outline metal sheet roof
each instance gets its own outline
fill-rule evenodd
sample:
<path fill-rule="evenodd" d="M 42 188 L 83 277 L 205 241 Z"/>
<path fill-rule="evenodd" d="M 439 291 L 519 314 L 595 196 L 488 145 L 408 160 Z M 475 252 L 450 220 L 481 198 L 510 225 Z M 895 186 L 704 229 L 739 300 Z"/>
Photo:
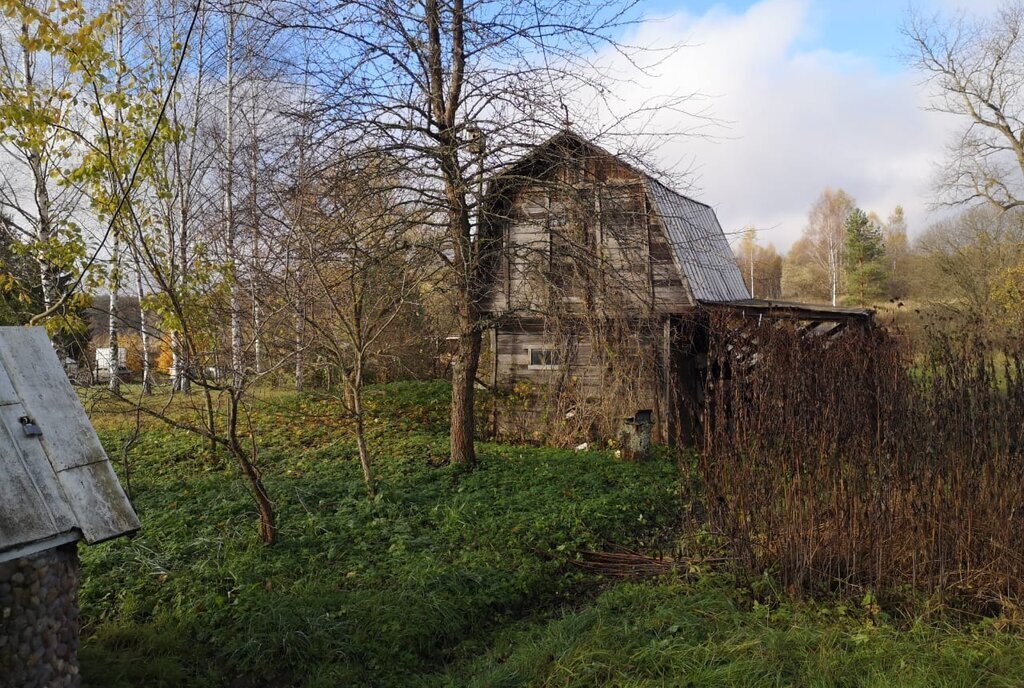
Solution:
<path fill-rule="evenodd" d="M 644 175 L 648 193 L 656 212 L 662 220 L 668 234 L 668 239 L 674 250 L 694 298 L 698 301 L 726 302 L 751 298 L 722 229 L 713 210 L 708 206 L 681 195 L 649 176 Z"/>
<path fill-rule="evenodd" d="M 43 328 L 0 327 L 0 561 L 81 537 L 91 544 L 137 530 L 141 526 Z M 31 437 L 22 426 L 27 418 L 43 432 Z"/>

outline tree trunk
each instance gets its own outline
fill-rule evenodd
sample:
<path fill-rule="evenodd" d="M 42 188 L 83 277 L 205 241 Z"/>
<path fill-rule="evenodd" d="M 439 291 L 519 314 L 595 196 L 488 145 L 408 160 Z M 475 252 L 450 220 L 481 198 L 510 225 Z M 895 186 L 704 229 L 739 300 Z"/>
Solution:
<path fill-rule="evenodd" d="M 224 205 L 228 259 L 231 269 L 230 313 L 232 386 L 236 389 L 241 389 L 243 379 L 239 273 L 239 267 L 233 197 L 234 149 L 234 56 L 233 52 L 235 23 L 234 11 L 229 11 L 227 19 L 227 27 L 225 51 L 225 76 L 226 80 L 225 111 L 225 158 Z"/>
<path fill-rule="evenodd" d="M 476 461 L 474 442 L 475 432 L 474 398 L 475 394 L 475 382 L 481 347 L 481 334 L 473 322 L 463 319 L 456 356 L 453 361 L 452 383 L 451 431 L 450 459 L 452 463 L 474 465 Z"/>
<path fill-rule="evenodd" d="M 108 367 L 109 378 L 108 386 L 111 392 L 118 392 L 120 387 L 119 370 L 119 319 L 117 295 L 120 285 L 119 263 L 120 253 L 120 240 L 116 229 L 114 233 L 111 263 L 108 317 L 108 334 L 109 338 L 108 347 L 109 352 Z"/>
<path fill-rule="evenodd" d="M 295 391 L 300 393 L 304 391 L 304 364 L 303 357 L 304 335 L 305 319 L 301 304 L 296 311 L 295 336 Z"/>
<path fill-rule="evenodd" d="M 363 365 L 361 361 L 356 361 L 351 387 L 352 408 L 356 423 L 357 444 L 362 471 L 369 498 L 373 499 L 375 495 L 375 489 L 374 478 L 365 433 L 365 421 L 362 403 L 362 369 Z"/>
<path fill-rule="evenodd" d="M 149 334 L 147 330 L 147 320 L 143 301 L 144 295 L 141 262 L 136 254 L 135 262 L 136 280 L 136 290 L 140 311 L 140 334 L 142 350 L 142 394 L 151 395 L 153 391 L 152 372 L 152 366 L 150 352 Z"/>
<path fill-rule="evenodd" d="M 52 234 L 51 204 L 47 184 L 47 175 L 41 155 L 36 150 L 28 149 L 27 161 L 33 180 L 33 195 L 37 210 L 36 239 L 39 245 L 37 257 L 44 311 L 49 310 L 57 299 L 47 248 Z M 34 89 L 34 66 L 32 58 L 31 39 L 28 24 L 22 24 L 21 31 L 25 44 L 23 48 L 23 74 L 26 92 L 31 100 Z"/>
<path fill-rule="evenodd" d="M 229 403 L 228 440 L 230 451 L 237 461 L 245 478 L 248 483 L 255 502 L 259 516 L 261 538 L 265 544 L 270 545 L 274 543 L 276 538 L 276 519 L 273 505 L 265 488 L 260 471 L 254 462 L 254 458 L 242 446 L 238 438 L 238 416 L 239 398 L 237 393 L 233 390 Z"/>
<path fill-rule="evenodd" d="M 252 258 L 250 280 L 250 292 L 252 304 L 254 360 L 255 375 L 259 376 L 262 372 L 262 362 L 261 313 L 256 275 L 259 268 L 260 248 L 259 240 L 260 236 L 259 228 L 258 193 L 258 167 L 259 159 L 258 154 L 259 138 L 257 134 L 257 100 L 251 86 L 249 92 L 249 97 L 252 107 L 252 125 L 250 147 L 250 209 L 252 240 Z"/>

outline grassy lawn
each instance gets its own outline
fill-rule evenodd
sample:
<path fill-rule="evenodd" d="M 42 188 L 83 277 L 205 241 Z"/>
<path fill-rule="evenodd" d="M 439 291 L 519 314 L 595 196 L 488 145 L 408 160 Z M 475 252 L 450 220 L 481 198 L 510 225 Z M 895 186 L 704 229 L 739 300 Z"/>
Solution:
<path fill-rule="evenodd" d="M 582 547 L 655 538 L 674 523 L 676 508 L 675 468 L 667 459 L 639 466 L 618 463 L 609 454 L 481 445 L 481 465 L 473 471 L 438 465 L 448 451 L 443 422 L 448 400 L 444 385 L 394 385 L 371 394 L 376 420 L 370 424 L 382 494 L 372 503 L 366 499 L 352 438 L 332 403 L 288 396 L 264 401 L 253 420 L 260 428 L 267 485 L 278 507 L 281 542 L 270 549 L 259 543 L 251 501 L 233 467 L 209 459 L 198 440 L 147 422 L 130 454 L 133 494 L 145 529 L 132 541 L 122 540 L 83 550 L 85 581 L 80 598 L 88 636 L 83 649 L 83 672 L 90 686 L 422 685 L 447 665 L 449 653 L 465 640 L 488 636 L 507 622 L 580 599 L 595 584 L 567 561 Z M 130 419 L 97 412 L 95 422 L 112 456 L 118 456 Z"/>
<path fill-rule="evenodd" d="M 878 620 L 863 610 L 835 604 L 760 605 L 749 590 L 738 589 L 722 576 L 709 576 L 693 581 L 623 582 L 600 594 L 593 604 L 546 621 L 513 624 L 498 635 L 484 654 L 453 670 L 448 685 L 496 688 L 517 686 L 572 687 L 719 687 L 734 686 L 865 687 L 1024 686 L 1024 641 L 987 624 L 957 629 L 938 623 L 895 624 Z"/>
<path fill-rule="evenodd" d="M 250 499 L 233 466 L 208 454 L 201 441 L 147 420 L 128 454 L 133 497 L 145 528 L 136 538 L 84 548 L 82 671 L 88 686 L 643 686 L 1024 685 L 1024 643 L 990 623 L 955 629 L 937 623 L 894 623 L 858 606 L 762 603 L 766 594 L 730 584 L 724 574 L 703 573 L 651 582 L 608 583 L 571 565 L 578 550 L 613 543 L 645 547 L 670 537 L 680 517 L 675 464 L 668 456 L 638 466 L 619 462 L 608 452 L 581 452 L 482 444 L 476 471 L 445 466 L 448 390 L 443 383 L 402 383 L 372 390 L 370 433 L 382 490 L 374 502 L 366 500 L 351 432 L 334 402 L 285 394 L 265 394 L 251 417 L 261 439 L 266 482 L 279 512 L 281 542 L 270 549 L 260 543 Z M 131 435 L 135 419 L 103 404 L 87 404 L 110 455 L 120 464 L 122 442 Z"/>

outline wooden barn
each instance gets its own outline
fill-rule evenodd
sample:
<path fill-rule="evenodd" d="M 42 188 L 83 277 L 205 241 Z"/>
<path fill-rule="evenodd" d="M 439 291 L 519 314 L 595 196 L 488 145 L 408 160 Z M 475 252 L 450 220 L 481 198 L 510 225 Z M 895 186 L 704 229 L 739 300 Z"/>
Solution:
<path fill-rule="evenodd" d="M 643 408 L 654 411 L 656 436 L 663 441 L 688 441 L 693 429 L 692 412 L 702 363 L 691 325 L 710 309 L 728 308 L 759 318 L 798 318 L 811 325 L 869 319 L 869 311 L 752 300 L 713 208 L 678 192 L 621 159 L 565 130 L 517 161 L 492 183 L 484 205 L 492 236 L 501 238 L 500 264 L 496 265 L 486 307 L 493 325 L 490 331 L 489 383 L 499 391 L 529 389 L 533 401 L 495 411 L 494 426 L 562 423 L 564 433 L 605 437 L 622 419 Z"/>

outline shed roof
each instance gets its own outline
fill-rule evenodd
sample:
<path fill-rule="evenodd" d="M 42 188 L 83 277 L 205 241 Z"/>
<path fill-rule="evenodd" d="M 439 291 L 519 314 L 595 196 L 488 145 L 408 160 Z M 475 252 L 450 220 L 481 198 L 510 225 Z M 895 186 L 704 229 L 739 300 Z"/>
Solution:
<path fill-rule="evenodd" d="M 855 321 L 872 322 L 875 312 L 872 308 L 846 307 L 768 299 L 746 299 L 721 302 L 704 302 L 704 306 L 712 309 L 722 308 L 741 313 L 777 318 L 814 321 Z"/>
<path fill-rule="evenodd" d="M 141 526 L 43 328 L 0 327 L 0 562 L 78 538 L 92 544 L 135 531 Z M 31 437 L 23 426 L 28 419 L 41 430 L 41 435 Z"/>
<path fill-rule="evenodd" d="M 668 239 L 676 254 L 695 300 L 721 302 L 751 299 L 724 233 L 712 208 L 676 192 L 645 173 L 644 178 L 649 197 L 668 234 Z"/>

